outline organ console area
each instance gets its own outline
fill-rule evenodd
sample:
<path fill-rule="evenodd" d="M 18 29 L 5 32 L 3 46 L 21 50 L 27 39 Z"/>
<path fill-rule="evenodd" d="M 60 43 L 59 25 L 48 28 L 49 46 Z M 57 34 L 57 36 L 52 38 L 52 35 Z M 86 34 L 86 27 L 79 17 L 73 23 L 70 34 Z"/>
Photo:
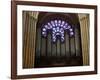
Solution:
<path fill-rule="evenodd" d="M 80 66 L 89 65 L 89 15 L 87 14 L 70 13 L 66 13 L 44 12 L 42 12 L 24 11 L 23 12 L 23 68 L 37 68 L 54 67 L 59 67 L 76 66 Z"/>

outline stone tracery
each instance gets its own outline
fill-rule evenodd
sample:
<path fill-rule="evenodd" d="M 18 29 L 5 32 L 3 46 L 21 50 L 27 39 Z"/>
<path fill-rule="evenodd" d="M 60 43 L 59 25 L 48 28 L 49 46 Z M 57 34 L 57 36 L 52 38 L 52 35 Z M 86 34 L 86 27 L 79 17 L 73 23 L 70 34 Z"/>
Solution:
<path fill-rule="evenodd" d="M 57 39 L 60 39 L 62 43 L 63 41 L 64 43 L 65 38 L 64 40 L 64 33 L 65 31 L 69 31 L 69 35 L 72 36 L 74 35 L 73 29 L 66 21 L 62 20 L 52 20 L 46 24 L 42 27 L 42 34 L 45 38 L 47 35 L 48 31 L 50 31 L 51 29 L 52 35 L 52 41 L 55 42 L 56 42 Z"/>

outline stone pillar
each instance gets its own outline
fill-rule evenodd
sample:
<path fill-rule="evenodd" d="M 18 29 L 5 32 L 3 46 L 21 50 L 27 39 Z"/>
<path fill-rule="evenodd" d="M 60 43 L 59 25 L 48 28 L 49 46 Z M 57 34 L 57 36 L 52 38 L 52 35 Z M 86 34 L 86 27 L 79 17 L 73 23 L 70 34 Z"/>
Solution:
<path fill-rule="evenodd" d="M 38 14 L 38 12 L 33 12 L 29 11 L 31 12 L 27 11 L 23 11 L 23 68 L 33 68 L 34 67 L 35 53 L 35 44 L 36 30 L 36 26 Z"/>
<path fill-rule="evenodd" d="M 89 15 L 88 14 L 84 15 L 86 14 L 79 14 L 78 17 L 79 15 L 80 26 L 81 36 L 82 50 L 83 61 L 83 65 L 89 65 L 89 26 L 90 28 L 89 21 Z"/>

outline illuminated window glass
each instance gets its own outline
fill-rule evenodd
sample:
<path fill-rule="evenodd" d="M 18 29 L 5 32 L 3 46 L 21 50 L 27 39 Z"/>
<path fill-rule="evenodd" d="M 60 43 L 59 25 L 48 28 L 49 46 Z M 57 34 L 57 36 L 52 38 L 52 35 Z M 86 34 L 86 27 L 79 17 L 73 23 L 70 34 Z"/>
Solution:
<path fill-rule="evenodd" d="M 66 31 L 70 32 L 68 33 L 70 36 L 71 38 L 74 34 L 73 28 L 65 21 L 63 20 L 52 20 L 50 21 L 43 26 L 42 29 L 42 35 L 43 37 L 47 37 L 48 33 L 47 35 L 48 31 L 51 31 L 52 37 L 52 41 L 55 42 L 56 42 L 57 39 L 60 39 L 62 43 L 63 41 L 64 43 L 65 38 L 64 40 L 64 35 L 65 31 Z"/>

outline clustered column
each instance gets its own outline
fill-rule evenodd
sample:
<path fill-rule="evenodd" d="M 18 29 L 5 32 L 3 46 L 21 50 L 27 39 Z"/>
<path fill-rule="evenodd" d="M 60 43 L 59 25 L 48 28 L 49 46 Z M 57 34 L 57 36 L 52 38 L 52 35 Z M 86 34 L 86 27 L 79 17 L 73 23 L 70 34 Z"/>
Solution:
<path fill-rule="evenodd" d="M 35 37 L 36 31 L 36 26 L 37 20 L 38 12 L 33 12 L 29 11 L 31 12 L 27 11 L 23 11 L 23 68 L 30 68 L 34 67 L 34 62 L 35 58 L 34 60 L 35 56 L 35 39 L 36 35 Z"/>
<path fill-rule="evenodd" d="M 80 24 L 81 34 L 81 39 L 82 41 L 81 40 L 82 44 L 82 51 L 83 61 L 83 65 L 89 65 L 89 15 L 81 15 L 83 14 L 79 15 Z"/>

